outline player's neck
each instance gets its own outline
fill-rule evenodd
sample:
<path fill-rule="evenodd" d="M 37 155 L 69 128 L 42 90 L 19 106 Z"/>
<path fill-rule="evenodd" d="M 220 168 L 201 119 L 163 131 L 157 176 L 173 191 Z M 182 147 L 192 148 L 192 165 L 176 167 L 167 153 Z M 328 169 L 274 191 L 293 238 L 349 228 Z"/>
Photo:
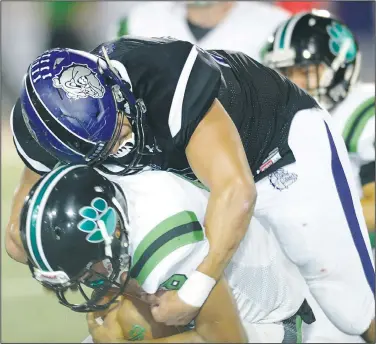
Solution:
<path fill-rule="evenodd" d="M 191 6 L 187 6 L 187 19 L 193 24 L 199 26 L 203 28 L 212 28 L 219 24 L 228 14 L 235 4 L 235 2 L 222 2 L 214 5 L 202 7 Z"/>

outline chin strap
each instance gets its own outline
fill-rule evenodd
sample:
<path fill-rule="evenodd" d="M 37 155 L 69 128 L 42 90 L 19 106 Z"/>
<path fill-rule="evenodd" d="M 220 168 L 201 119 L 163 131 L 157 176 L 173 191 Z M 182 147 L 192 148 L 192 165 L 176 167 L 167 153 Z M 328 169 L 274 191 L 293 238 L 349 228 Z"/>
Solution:
<path fill-rule="evenodd" d="M 113 67 L 110 59 L 105 48 L 104 49 L 103 45 L 101 49 L 105 60 L 107 64 L 109 69 L 119 78 L 121 79 L 121 78 L 117 70 Z"/>
<path fill-rule="evenodd" d="M 105 223 L 101 220 L 99 220 L 98 223 L 99 228 L 104 239 L 105 245 L 105 255 L 110 257 L 113 258 L 111 245 L 112 244 L 112 240 L 113 238 L 108 234 Z"/>

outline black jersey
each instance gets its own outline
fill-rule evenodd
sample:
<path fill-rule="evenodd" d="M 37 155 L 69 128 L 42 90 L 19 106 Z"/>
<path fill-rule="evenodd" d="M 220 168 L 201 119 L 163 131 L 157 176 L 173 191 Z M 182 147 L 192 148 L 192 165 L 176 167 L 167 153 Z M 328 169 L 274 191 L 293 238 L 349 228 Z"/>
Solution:
<path fill-rule="evenodd" d="M 194 178 L 184 151 L 194 131 L 216 98 L 221 102 L 238 129 L 252 171 L 257 181 L 267 174 L 282 166 L 295 161 L 287 142 L 288 134 L 293 116 L 300 110 L 318 106 L 314 99 L 278 73 L 256 62 L 245 54 L 220 50 L 203 50 L 189 42 L 166 38 L 148 39 L 128 36 L 102 44 L 91 52 L 101 56 L 103 46 L 124 80 L 128 83 L 137 99 L 142 99 L 146 107 L 146 144 L 149 154 L 145 154 L 139 163 L 142 166 L 165 170 L 171 170 Z M 40 173 L 44 173 L 58 162 L 34 141 L 26 128 L 18 101 L 13 111 L 12 123 L 16 146 L 19 154 L 27 166 Z M 112 170 L 127 165 L 131 158 L 129 155 L 115 154 L 107 159 L 103 164 Z"/>

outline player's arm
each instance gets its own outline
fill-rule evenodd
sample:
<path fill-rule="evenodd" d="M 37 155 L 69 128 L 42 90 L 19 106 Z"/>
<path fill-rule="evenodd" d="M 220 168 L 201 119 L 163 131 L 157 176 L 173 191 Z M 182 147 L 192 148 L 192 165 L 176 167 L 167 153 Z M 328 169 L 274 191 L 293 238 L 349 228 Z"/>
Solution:
<path fill-rule="evenodd" d="M 210 243 L 210 252 L 200 265 L 194 277 L 201 276 L 200 282 L 192 278 L 187 279 L 188 286 L 179 292 L 179 299 L 171 294 L 164 296 L 158 311 L 153 314 L 156 320 L 171 325 L 183 325 L 188 323 L 202 305 L 214 284 L 218 280 L 245 234 L 251 219 L 256 199 L 256 190 L 253 178 L 238 131 L 228 114 L 217 98 L 221 87 L 222 77 L 219 66 L 210 54 L 186 42 L 167 44 L 171 52 L 166 50 L 176 62 L 176 66 L 170 63 L 165 69 L 165 73 L 160 75 L 155 84 L 173 85 L 176 81 L 176 86 L 171 93 L 171 88 L 155 88 L 155 92 L 145 99 L 150 115 L 168 113 L 167 120 L 160 116 L 153 121 L 163 134 L 162 124 L 169 129 L 172 141 L 177 150 L 184 150 L 193 172 L 210 190 L 210 197 L 205 220 L 206 233 Z M 190 297 L 183 297 L 184 291 L 192 290 Z M 171 104 L 167 110 L 164 104 Z M 176 45 L 179 49 L 173 50 Z"/>
<path fill-rule="evenodd" d="M 373 232 L 375 229 L 375 160 L 361 167 L 360 172 L 360 178 L 362 185 L 363 196 L 361 200 L 363 211 L 367 226 L 370 232 Z"/>
<path fill-rule="evenodd" d="M 194 343 L 219 342 L 246 343 L 247 339 L 238 314 L 237 309 L 230 290 L 225 280 L 221 279 L 216 285 L 205 304 L 201 309 L 199 314 L 196 319 L 194 329 L 166 337 L 160 338 L 142 340 L 137 342 L 158 343 Z M 90 313 L 87 318 L 90 331 L 95 341 L 102 342 L 124 343 L 129 341 L 129 339 L 119 339 L 115 330 L 114 334 L 110 334 L 108 330 L 110 326 L 106 326 L 100 325 L 96 322 L 94 313 Z"/>
<path fill-rule="evenodd" d="M 222 278 L 216 285 L 205 303 L 201 309 L 195 321 L 195 328 L 186 332 L 163 338 L 145 341 L 155 343 L 185 343 L 189 342 L 193 343 L 217 342 L 222 343 L 226 342 L 235 343 L 247 343 L 247 338 L 239 317 L 235 302 L 226 281 Z"/>
<path fill-rule="evenodd" d="M 19 185 L 15 191 L 12 202 L 10 218 L 5 233 L 5 245 L 8 255 L 13 259 L 22 263 L 26 263 L 26 254 L 23 248 L 19 234 L 19 217 L 25 198 L 34 184 L 38 181 L 43 174 L 50 171 L 58 161 L 41 148 L 36 141 L 32 138 L 25 124 L 22 114 L 20 99 L 19 99 L 12 110 L 10 118 L 10 124 L 13 136 L 13 140 L 18 154 L 25 165 Z"/>
<path fill-rule="evenodd" d="M 218 280 L 244 236 L 249 225 L 256 199 L 256 191 L 254 182 L 239 134 L 234 124 L 217 98 L 212 106 L 193 133 L 186 150 L 187 157 L 192 168 L 196 175 L 211 191 L 205 219 L 206 234 L 210 243 L 210 249 L 209 253 L 197 270 Z"/>
<path fill-rule="evenodd" d="M 186 154 L 191 167 L 195 174 L 210 190 L 210 196 L 205 217 L 205 232 L 210 244 L 209 253 L 198 267 L 193 279 L 189 277 L 187 283 L 178 293 L 178 299 L 172 295 L 166 295 L 158 308 L 153 310 L 153 315 L 155 319 L 168 325 L 185 325 L 193 318 L 208 296 L 213 285 L 213 281 L 217 281 L 231 259 L 248 228 L 256 200 L 256 192 L 252 174 L 249 167 L 240 137 L 234 124 L 218 100 L 215 100 L 211 108 L 195 130 L 186 149 Z"/>
<path fill-rule="evenodd" d="M 6 228 L 5 239 L 5 244 L 6 250 L 9 256 L 13 259 L 21 263 L 26 264 L 27 260 L 26 252 L 24 251 L 19 232 L 19 218 L 25 199 L 33 185 L 40 179 L 40 175 L 32 171 L 32 170 L 25 166 L 24 170 L 22 174 L 20 182 L 16 190 L 12 201 L 10 218 Z"/>
<path fill-rule="evenodd" d="M 374 231 L 375 229 L 375 182 L 371 182 L 366 184 L 362 186 L 363 194 L 363 198 L 361 199 L 362 209 L 363 207 L 363 212 L 366 221 L 367 227 L 370 231 Z"/>
<path fill-rule="evenodd" d="M 222 342 L 243 343 L 247 343 L 247 337 L 241 322 L 237 308 L 230 289 L 226 281 L 222 277 L 216 285 L 209 297 L 205 303 L 196 319 L 196 327 L 194 331 L 206 342 Z"/>

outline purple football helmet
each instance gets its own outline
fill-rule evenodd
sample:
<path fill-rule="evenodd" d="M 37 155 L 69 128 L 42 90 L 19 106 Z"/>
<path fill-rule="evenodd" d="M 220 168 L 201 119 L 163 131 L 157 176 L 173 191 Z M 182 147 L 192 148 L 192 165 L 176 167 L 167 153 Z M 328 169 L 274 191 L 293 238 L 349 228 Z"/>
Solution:
<path fill-rule="evenodd" d="M 70 49 L 54 49 L 45 52 L 31 64 L 24 79 L 21 94 L 22 114 L 29 131 L 35 140 L 48 152 L 60 161 L 71 163 L 83 163 L 91 165 L 98 165 L 107 158 L 118 139 L 122 127 L 124 116 L 129 118 L 137 137 L 137 126 L 143 113 L 131 90 L 130 84 L 123 80 L 115 69 L 111 65 L 107 55 L 104 51 L 105 58 L 81 51 Z"/>

